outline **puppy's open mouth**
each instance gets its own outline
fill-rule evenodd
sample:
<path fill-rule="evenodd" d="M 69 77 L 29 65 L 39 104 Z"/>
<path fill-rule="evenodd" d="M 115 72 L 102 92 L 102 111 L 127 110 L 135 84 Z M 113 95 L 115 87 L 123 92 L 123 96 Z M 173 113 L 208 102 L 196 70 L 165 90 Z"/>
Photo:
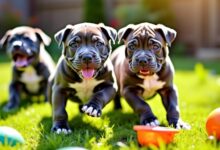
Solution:
<path fill-rule="evenodd" d="M 140 75 L 147 76 L 148 75 L 152 75 L 153 73 L 147 69 L 142 69 L 139 71 Z"/>
<path fill-rule="evenodd" d="M 88 79 L 94 78 L 93 77 L 95 73 L 95 69 L 90 68 L 86 68 L 81 70 L 83 78 Z"/>
<path fill-rule="evenodd" d="M 30 56 L 23 54 L 15 54 L 13 57 L 14 63 L 17 68 L 21 68 L 26 67 L 31 63 L 34 57 L 35 56 Z"/>

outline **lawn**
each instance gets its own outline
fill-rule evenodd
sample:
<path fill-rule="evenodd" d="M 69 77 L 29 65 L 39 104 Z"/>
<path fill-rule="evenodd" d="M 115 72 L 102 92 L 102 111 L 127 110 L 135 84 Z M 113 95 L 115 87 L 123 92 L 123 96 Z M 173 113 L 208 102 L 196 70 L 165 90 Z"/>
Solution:
<path fill-rule="evenodd" d="M 2 107 L 6 104 L 8 97 L 8 86 L 11 77 L 10 70 L 10 63 L 1 60 L 0 67 L 0 88 L 1 92 L 0 97 L 0 126 L 9 126 L 18 130 L 23 136 L 26 144 L 12 148 L 0 145 L 0 149 L 21 149 L 27 150 L 31 149 L 44 150 L 54 150 L 58 148 L 70 146 L 78 146 L 96 150 L 101 149 L 105 150 L 110 149 L 122 149 L 126 150 L 145 149 L 138 146 L 135 130 L 133 132 L 133 125 L 138 124 L 139 121 L 137 116 L 122 98 L 123 108 L 121 111 L 114 111 L 112 102 L 105 107 L 101 118 L 93 118 L 80 113 L 78 109 L 78 105 L 68 101 L 67 109 L 70 125 L 73 130 L 72 134 L 68 135 L 57 135 L 49 131 L 52 125 L 51 112 L 51 106 L 47 103 L 39 102 L 27 100 L 23 100 L 19 109 L 9 113 L 2 112 Z M 192 126 L 192 129 L 188 131 L 182 131 L 176 135 L 173 143 L 167 146 L 161 145 L 160 149 L 167 149 L 190 150 L 194 149 L 199 150 L 212 150 L 220 148 L 220 143 L 212 142 L 207 139 L 207 134 L 205 130 L 205 124 L 208 114 L 214 109 L 220 106 L 220 72 L 219 61 L 215 61 L 201 62 L 199 65 L 196 60 L 191 58 L 173 58 L 176 70 L 175 82 L 179 91 L 179 103 L 182 119 L 187 122 Z M 149 101 L 153 111 L 162 123 L 166 125 L 165 111 L 158 95 L 156 97 Z M 152 149 L 156 149 L 154 146 Z"/>

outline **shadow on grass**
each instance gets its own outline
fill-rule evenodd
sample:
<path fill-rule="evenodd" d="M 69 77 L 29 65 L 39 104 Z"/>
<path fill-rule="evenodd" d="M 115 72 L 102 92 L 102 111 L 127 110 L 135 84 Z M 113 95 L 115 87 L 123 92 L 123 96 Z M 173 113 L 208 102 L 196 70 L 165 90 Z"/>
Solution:
<path fill-rule="evenodd" d="M 52 117 L 43 117 L 39 124 L 40 132 L 40 138 L 38 143 L 37 150 L 43 150 L 41 149 L 47 150 L 56 149 L 64 147 L 76 146 L 79 147 L 84 147 L 88 149 L 94 148 L 98 144 L 96 143 L 111 145 L 113 149 L 119 149 L 118 142 L 123 143 L 127 145 L 133 144 L 138 145 L 136 134 L 137 133 L 133 130 L 133 126 L 139 124 L 139 116 L 134 113 L 124 113 L 120 110 L 113 110 L 103 114 L 102 117 L 101 128 L 95 127 L 94 124 L 86 123 L 83 119 L 83 115 L 80 113 L 69 121 L 68 121 L 70 126 L 72 130 L 72 133 L 68 135 L 61 134 L 59 135 L 51 132 L 52 122 Z"/>
<path fill-rule="evenodd" d="M 41 149 L 47 150 L 56 149 L 64 147 L 76 146 L 79 147 L 91 147 L 91 143 L 94 139 L 99 139 L 104 134 L 104 130 L 96 128 L 96 127 L 89 125 L 91 124 L 85 123 L 82 119 L 82 115 L 80 114 L 69 121 L 70 128 L 72 129 L 72 133 L 68 135 L 60 134 L 59 135 L 52 132 L 51 133 L 52 122 L 52 118 L 50 117 L 46 117 L 41 120 L 39 124 L 40 130 L 41 128 L 41 133 L 39 143 L 37 147 L 37 150 L 43 150 Z"/>
<path fill-rule="evenodd" d="M 123 113 L 122 110 L 113 110 L 103 115 L 103 117 L 105 117 L 109 118 L 110 123 L 109 124 L 110 128 L 111 126 L 113 130 L 113 137 L 108 140 L 108 144 L 112 145 L 113 146 L 113 150 L 114 149 L 120 148 L 118 146 L 119 141 L 127 145 L 130 144 L 131 141 L 136 143 L 137 144 L 136 138 L 136 134 L 133 128 L 134 125 L 139 124 L 139 118 L 137 114 L 133 113 Z"/>
<path fill-rule="evenodd" d="M 19 105 L 19 107 L 8 112 L 3 111 L 4 106 L 6 105 L 8 101 L 6 100 L 2 103 L 0 105 L 0 119 L 6 119 L 11 116 L 17 115 L 19 112 L 20 111 L 24 109 L 28 109 L 27 108 L 32 106 L 33 104 L 38 103 L 43 103 L 41 102 L 37 102 L 32 100 L 28 98 L 29 99 L 22 99 Z"/>
<path fill-rule="evenodd" d="M 112 111 L 102 115 L 103 122 L 107 121 L 105 119 L 109 120 L 109 125 L 107 122 L 107 127 L 105 127 L 105 122 L 101 129 L 100 129 L 91 124 L 83 122 L 83 115 L 79 114 L 68 122 L 72 130 L 72 133 L 68 135 L 61 134 L 59 135 L 56 134 L 51 132 L 52 122 L 52 118 L 50 117 L 45 117 L 40 121 L 39 125 L 40 131 L 41 129 L 40 139 L 37 148 L 37 150 L 42 150 L 40 149 L 48 150 L 55 149 L 63 147 L 68 147 L 72 146 L 83 147 L 90 149 L 93 147 L 93 143 L 102 142 L 102 138 L 106 139 L 108 144 L 113 146 L 113 148 L 118 148 L 117 143 L 118 142 L 122 142 L 127 144 L 131 141 L 135 141 L 136 137 L 136 136 L 135 132 L 131 129 L 133 129 L 133 125 L 138 123 L 139 119 L 137 115 L 133 113 L 123 113 L 119 110 L 115 111 Z M 108 132 L 107 130 L 109 129 L 113 131 L 109 134 L 112 134 L 113 136 L 109 138 Z"/>
<path fill-rule="evenodd" d="M 108 140 L 109 144 L 113 145 L 113 149 L 118 148 L 118 142 L 121 142 L 127 145 L 133 144 L 138 145 L 136 133 L 133 129 L 134 125 L 140 125 L 139 119 L 139 115 L 133 112 L 129 113 L 124 113 L 120 110 L 114 110 L 110 112 L 109 112 L 103 116 L 105 116 L 109 118 L 110 120 L 110 125 L 108 125 L 113 127 L 113 135 L 114 135 L 109 141 Z M 163 122 L 162 121 L 160 126 L 167 126 L 167 123 Z"/>

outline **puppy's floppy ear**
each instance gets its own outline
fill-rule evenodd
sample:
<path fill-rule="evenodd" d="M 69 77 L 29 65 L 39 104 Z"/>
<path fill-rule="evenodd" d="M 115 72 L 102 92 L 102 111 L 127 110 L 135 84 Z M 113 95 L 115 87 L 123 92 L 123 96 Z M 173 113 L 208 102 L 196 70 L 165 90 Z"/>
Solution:
<path fill-rule="evenodd" d="M 109 41 L 111 39 L 114 44 L 115 44 L 115 43 L 117 36 L 117 32 L 114 28 L 107 26 L 106 26 L 102 23 L 99 24 L 99 25 L 102 31 Z"/>
<path fill-rule="evenodd" d="M 128 36 L 134 29 L 135 25 L 134 24 L 130 24 L 126 26 L 127 27 L 121 28 L 118 32 L 118 41 L 119 39 L 118 43 L 122 42 L 121 41 L 121 40 L 125 40 Z"/>
<path fill-rule="evenodd" d="M 55 39 L 59 46 L 61 46 L 62 42 L 64 42 L 66 39 L 69 33 L 72 31 L 73 27 L 72 25 L 67 25 L 65 28 L 57 32 L 54 36 Z"/>
<path fill-rule="evenodd" d="M 35 32 L 37 37 L 40 41 L 44 43 L 44 45 L 49 46 L 49 45 L 51 42 L 51 38 L 47 35 L 40 29 L 39 28 L 35 28 Z"/>
<path fill-rule="evenodd" d="M 156 25 L 156 29 L 161 33 L 162 33 L 162 35 L 165 39 L 169 47 L 170 47 L 172 42 L 175 40 L 177 33 L 175 30 L 165 26 L 161 24 L 157 24 L 159 25 Z"/>
<path fill-rule="evenodd" d="M 9 37 L 10 37 L 11 33 L 11 30 L 8 30 L 5 34 L 0 41 L 0 48 L 4 47 L 5 46 L 7 42 Z"/>

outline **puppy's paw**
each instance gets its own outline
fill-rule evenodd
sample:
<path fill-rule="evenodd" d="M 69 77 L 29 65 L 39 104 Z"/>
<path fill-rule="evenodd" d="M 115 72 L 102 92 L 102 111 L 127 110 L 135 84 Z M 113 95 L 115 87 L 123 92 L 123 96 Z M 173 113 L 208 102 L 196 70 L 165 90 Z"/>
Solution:
<path fill-rule="evenodd" d="M 101 115 L 101 109 L 93 104 L 85 104 L 87 105 L 83 105 L 81 109 L 82 111 L 83 112 L 90 116 L 95 117 L 100 117 Z"/>
<path fill-rule="evenodd" d="M 180 118 L 178 121 L 169 123 L 170 125 L 171 126 L 177 129 L 179 129 L 190 130 L 191 128 L 191 126 L 187 123 L 183 122 Z"/>
<path fill-rule="evenodd" d="M 16 110 L 17 109 L 19 105 L 17 104 L 8 103 L 8 104 L 3 107 L 3 111 L 5 112 L 9 112 L 13 110 Z"/>
<path fill-rule="evenodd" d="M 55 123 L 52 128 L 52 130 L 51 128 L 52 132 L 55 132 L 57 134 L 70 134 L 72 131 L 69 127 L 67 123 Z"/>
<path fill-rule="evenodd" d="M 146 121 L 145 125 L 148 126 L 152 126 L 153 127 L 161 125 L 160 124 L 160 123 L 156 118 L 155 120 L 149 121 L 150 122 Z"/>
<path fill-rule="evenodd" d="M 153 127 L 161 125 L 160 124 L 160 123 L 157 119 L 156 117 L 151 117 L 153 118 L 148 118 L 143 120 L 141 124 L 144 125 Z"/>

